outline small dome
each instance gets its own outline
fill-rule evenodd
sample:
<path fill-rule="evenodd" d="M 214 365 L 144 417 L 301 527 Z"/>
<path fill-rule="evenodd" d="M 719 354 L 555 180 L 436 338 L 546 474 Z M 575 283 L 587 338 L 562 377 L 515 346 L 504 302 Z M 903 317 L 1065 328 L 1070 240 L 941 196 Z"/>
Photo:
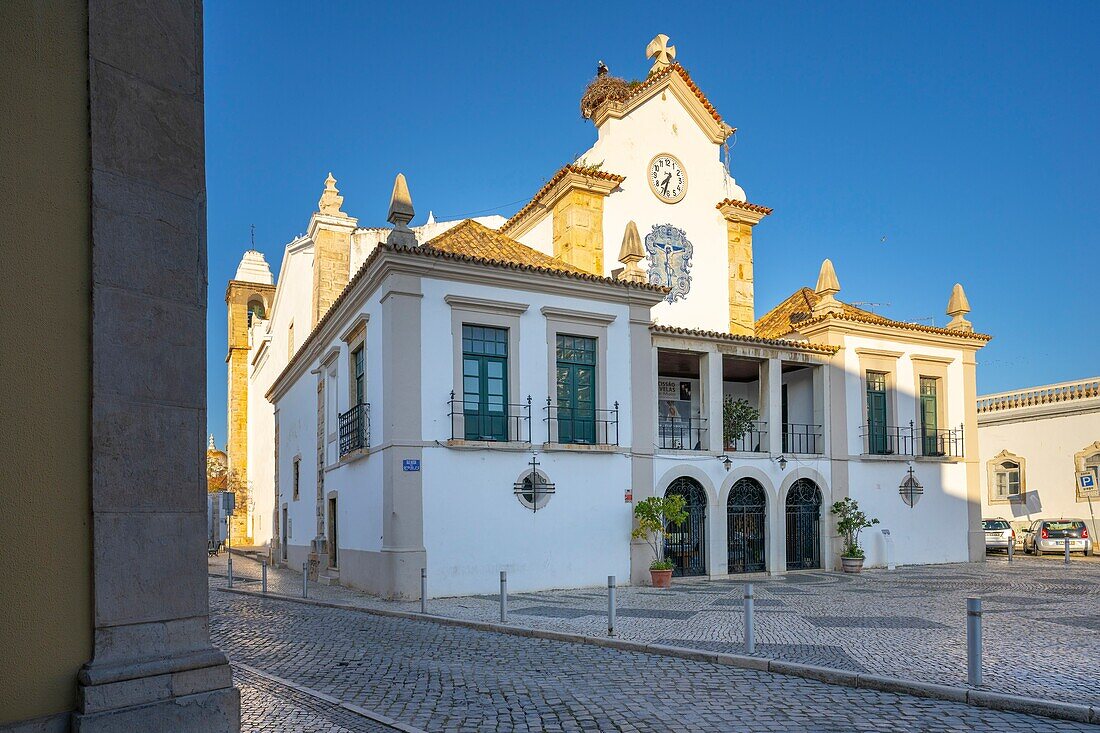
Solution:
<path fill-rule="evenodd" d="M 236 281 L 249 282 L 270 285 L 274 283 L 273 274 L 263 254 L 255 250 L 249 250 L 244 254 L 234 277 Z"/>

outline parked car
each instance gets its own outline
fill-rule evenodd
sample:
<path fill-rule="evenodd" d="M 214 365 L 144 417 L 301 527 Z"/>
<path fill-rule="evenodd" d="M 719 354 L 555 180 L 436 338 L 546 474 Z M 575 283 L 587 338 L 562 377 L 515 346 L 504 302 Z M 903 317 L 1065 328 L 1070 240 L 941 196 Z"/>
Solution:
<path fill-rule="evenodd" d="M 1010 544 L 1015 544 L 1015 533 L 1009 522 L 1003 519 L 997 518 L 983 520 L 983 528 L 985 536 L 985 546 L 987 553 L 991 550 L 1004 550 L 1007 554 Z"/>
<path fill-rule="evenodd" d="M 1047 552 L 1061 553 L 1065 551 L 1065 540 L 1069 538 L 1069 548 L 1071 552 L 1081 552 L 1087 555 L 1092 555 L 1092 541 L 1085 522 L 1080 519 L 1047 519 L 1033 521 L 1024 532 L 1023 541 L 1023 551 L 1040 555 Z"/>

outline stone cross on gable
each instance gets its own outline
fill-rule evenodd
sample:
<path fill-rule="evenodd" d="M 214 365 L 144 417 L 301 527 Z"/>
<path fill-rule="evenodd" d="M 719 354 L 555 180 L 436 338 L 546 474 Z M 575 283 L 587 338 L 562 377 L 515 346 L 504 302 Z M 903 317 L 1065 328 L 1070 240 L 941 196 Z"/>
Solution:
<path fill-rule="evenodd" d="M 668 45 L 669 36 L 662 34 L 658 34 L 648 45 L 646 49 L 646 57 L 654 59 L 654 64 L 649 73 L 652 74 L 661 70 L 671 65 L 676 56 L 676 51 L 675 46 Z"/>

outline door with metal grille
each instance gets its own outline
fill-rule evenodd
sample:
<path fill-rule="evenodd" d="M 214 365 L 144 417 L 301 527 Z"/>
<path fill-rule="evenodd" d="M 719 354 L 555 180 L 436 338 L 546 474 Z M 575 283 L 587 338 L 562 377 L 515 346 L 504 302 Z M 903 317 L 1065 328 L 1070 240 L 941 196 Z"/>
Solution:
<path fill-rule="evenodd" d="M 736 481 L 730 491 L 727 508 L 728 548 L 728 573 L 736 573 L 761 572 L 766 570 L 766 500 L 764 490 L 758 482 L 750 478 L 744 478 Z"/>
<path fill-rule="evenodd" d="M 693 479 L 686 477 L 681 477 L 674 480 L 665 492 L 666 496 L 677 495 L 683 496 L 686 502 L 687 520 L 680 524 L 670 524 L 666 527 L 664 557 L 674 563 L 673 576 L 691 576 L 706 574 L 705 549 L 706 496 L 701 485 Z"/>
<path fill-rule="evenodd" d="M 787 570 L 821 568 L 820 551 L 820 515 L 822 499 L 821 492 L 815 483 L 807 479 L 798 479 L 791 487 L 787 495 L 786 508 L 786 528 Z"/>

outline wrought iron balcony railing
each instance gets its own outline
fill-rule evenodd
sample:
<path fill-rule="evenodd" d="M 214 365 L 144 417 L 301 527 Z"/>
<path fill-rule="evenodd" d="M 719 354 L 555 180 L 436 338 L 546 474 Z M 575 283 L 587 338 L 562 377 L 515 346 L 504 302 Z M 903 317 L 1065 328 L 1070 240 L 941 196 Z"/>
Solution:
<path fill-rule="evenodd" d="M 342 457 L 354 451 L 368 448 L 370 444 L 370 403 L 359 403 L 346 412 L 340 415 L 339 436 L 340 456 Z"/>
<path fill-rule="evenodd" d="M 908 426 L 868 425 L 861 426 L 860 432 L 863 445 L 863 455 L 901 455 L 935 457 L 962 457 L 964 453 L 963 426 L 952 429 L 933 429 L 917 428 L 911 420 Z"/>
<path fill-rule="evenodd" d="M 455 392 L 451 391 L 448 403 L 451 426 L 451 440 L 458 440 L 531 443 L 531 396 L 527 397 L 526 402 L 516 404 L 508 403 L 457 398 Z"/>
<path fill-rule="evenodd" d="M 751 427 L 737 439 L 726 441 L 725 449 L 729 451 L 752 452 L 768 452 L 767 421 L 754 421 Z"/>
<path fill-rule="evenodd" d="M 784 453 L 807 454 L 821 454 L 823 450 L 822 426 L 813 424 L 785 423 L 783 433 L 783 442 L 782 449 Z"/>
<path fill-rule="evenodd" d="M 596 445 L 619 445 L 619 403 L 615 401 L 613 409 L 595 409 L 568 407 L 552 404 L 551 399 L 547 398 L 544 421 L 547 425 L 547 442 L 563 444 Z"/>
<path fill-rule="evenodd" d="M 699 417 L 689 418 L 658 418 L 658 438 L 660 447 L 664 449 L 679 450 L 706 450 L 707 428 L 707 419 Z"/>

